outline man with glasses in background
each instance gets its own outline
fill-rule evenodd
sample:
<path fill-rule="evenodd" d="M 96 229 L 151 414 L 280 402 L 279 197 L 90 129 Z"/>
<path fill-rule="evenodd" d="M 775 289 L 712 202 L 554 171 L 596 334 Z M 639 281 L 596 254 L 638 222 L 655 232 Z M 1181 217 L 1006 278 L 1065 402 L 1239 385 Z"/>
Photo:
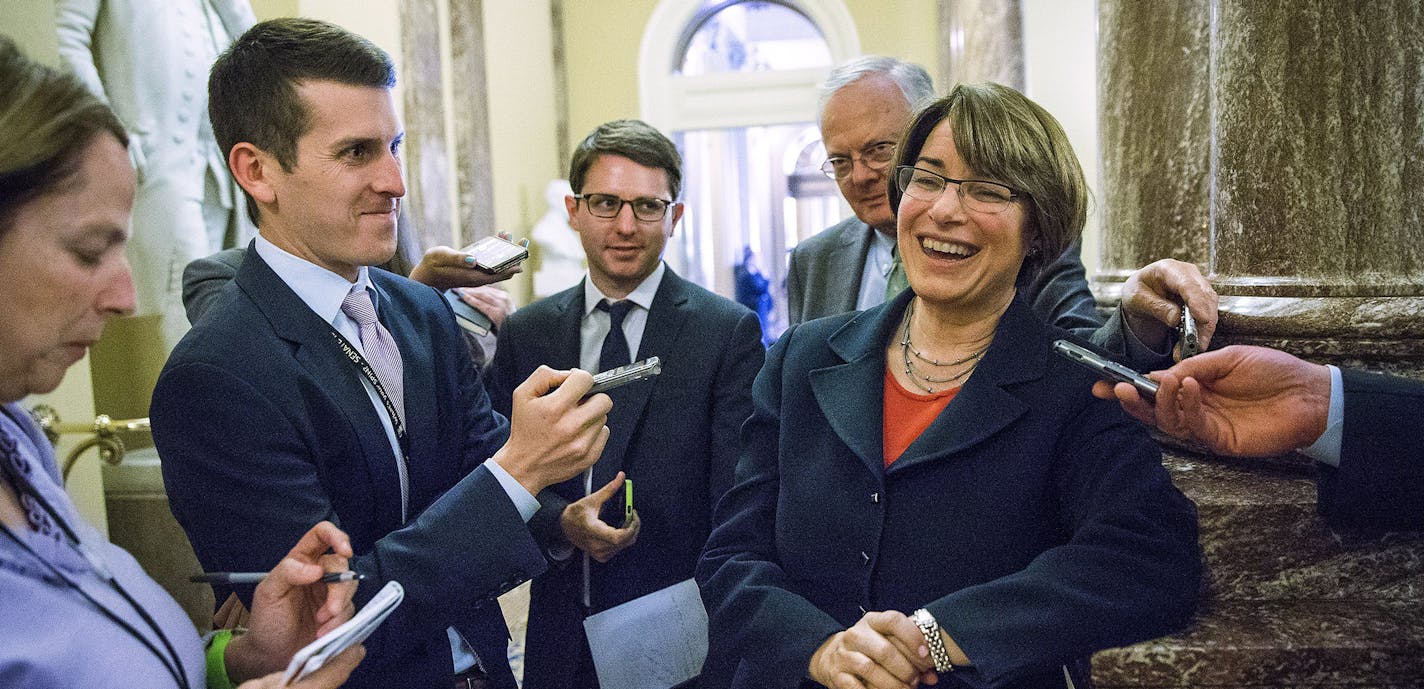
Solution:
<path fill-rule="evenodd" d="M 804 241 L 791 251 L 787 279 L 789 323 L 794 324 L 817 318 L 876 306 L 908 286 L 895 249 L 895 215 L 888 201 L 888 177 L 897 142 L 919 104 L 935 95 L 931 76 L 920 66 L 888 57 L 867 55 L 834 69 L 820 88 L 820 130 L 828 158 L 821 168 L 835 183 L 855 214 Z M 1076 241 L 1056 261 L 1052 261 L 1033 285 L 1023 287 L 1035 313 L 1046 322 L 1068 329 L 1093 329 L 1102 323 L 1087 284 Z"/>
<path fill-rule="evenodd" d="M 588 275 L 580 284 L 520 309 L 506 320 L 485 380 L 496 409 L 508 409 L 513 388 L 541 364 L 600 371 L 655 356 L 661 360 L 662 374 L 609 391 L 614 403 L 608 417 L 609 442 L 590 474 L 559 484 L 540 494 L 540 509 L 530 527 L 570 546 L 550 555 L 560 563 L 532 583 L 523 689 L 599 687 L 582 621 L 587 616 L 690 579 L 710 529 L 712 507 L 732 482 L 739 426 L 751 413 L 750 388 L 765 356 L 757 316 L 744 307 L 682 279 L 661 261 L 662 253 L 685 209 L 679 201 L 682 161 L 673 143 L 651 126 L 636 120 L 618 120 L 597 127 L 573 152 L 569 178 L 574 194 L 564 197 L 571 227 L 578 233 L 588 262 Z M 619 495 L 625 477 L 636 485 L 633 515 L 625 521 L 625 499 Z M 691 602 L 701 608 L 694 587 Z"/>

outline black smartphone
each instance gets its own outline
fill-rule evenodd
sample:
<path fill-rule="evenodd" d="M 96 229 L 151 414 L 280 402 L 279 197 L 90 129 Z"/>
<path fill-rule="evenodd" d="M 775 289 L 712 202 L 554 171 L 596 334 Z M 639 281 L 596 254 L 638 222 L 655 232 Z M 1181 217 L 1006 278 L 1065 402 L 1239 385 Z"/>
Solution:
<path fill-rule="evenodd" d="M 1114 382 L 1125 382 L 1134 386 L 1142 396 L 1154 401 L 1159 384 L 1125 365 L 1106 358 L 1094 352 L 1066 340 L 1061 339 L 1054 342 L 1053 349 L 1059 354 L 1093 370 L 1103 379 Z"/>
<path fill-rule="evenodd" d="M 475 260 L 474 266 L 489 273 L 499 273 L 526 259 L 528 255 L 527 247 L 496 236 L 487 236 L 463 248 L 462 252 L 473 256 Z"/>
<path fill-rule="evenodd" d="M 457 318 L 458 324 L 466 330 L 480 336 L 486 335 L 492 330 L 493 326 L 491 319 L 482 312 L 463 301 L 458 293 L 453 290 L 446 290 L 443 294 Z"/>
<path fill-rule="evenodd" d="M 1196 323 L 1191 314 L 1190 308 L 1183 303 L 1179 326 L 1180 358 L 1184 359 L 1198 354 L 1200 350 Z"/>
<path fill-rule="evenodd" d="M 644 360 L 598 373 L 594 377 L 592 386 L 586 395 L 591 395 L 607 391 L 625 384 L 655 376 L 661 372 L 660 359 L 655 356 Z"/>

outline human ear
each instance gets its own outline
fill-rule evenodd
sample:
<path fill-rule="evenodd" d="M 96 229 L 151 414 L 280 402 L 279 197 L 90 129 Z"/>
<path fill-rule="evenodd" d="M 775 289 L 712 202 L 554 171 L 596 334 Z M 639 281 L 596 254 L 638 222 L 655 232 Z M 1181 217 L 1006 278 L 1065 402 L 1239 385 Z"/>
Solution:
<path fill-rule="evenodd" d="M 277 161 L 263 150 L 247 142 L 241 142 L 234 145 L 228 156 L 229 168 L 238 184 L 259 204 L 270 204 L 276 201 L 276 193 L 271 183 L 271 176 L 278 169 Z"/>

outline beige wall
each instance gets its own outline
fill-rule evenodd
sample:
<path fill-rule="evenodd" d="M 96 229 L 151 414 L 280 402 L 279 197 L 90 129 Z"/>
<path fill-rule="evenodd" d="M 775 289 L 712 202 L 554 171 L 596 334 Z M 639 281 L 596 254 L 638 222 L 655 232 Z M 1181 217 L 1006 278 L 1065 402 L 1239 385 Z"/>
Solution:
<path fill-rule="evenodd" d="M 565 31 L 568 60 L 570 147 L 600 123 L 622 117 L 638 117 L 641 112 L 638 93 L 638 64 L 639 50 L 648 21 L 660 0 L 623 0 L 617 3 L 574 1 L 564 3 Z M 862 43 L 861 52 L 891 55 L 932 67 L 937 63 L 936 0 L 847 0 L 845 4 L 856 24 Z M 687 2 L 691 0 L 661 0 L 665 2 Z"/>
<path fill-rule="evenodd" d="M 566 176 L 558 158 L 553 33 L 550 0 L 484 0 L 488 108 L 493 166 L 495 228 L 519 237 L 528 237 L 534 225 L 548 208 L 543 195 L 549 180 Z M 532 292 L 532 275 L 520 273 L 505 286 L 520 303 L 527 303 Z"/>

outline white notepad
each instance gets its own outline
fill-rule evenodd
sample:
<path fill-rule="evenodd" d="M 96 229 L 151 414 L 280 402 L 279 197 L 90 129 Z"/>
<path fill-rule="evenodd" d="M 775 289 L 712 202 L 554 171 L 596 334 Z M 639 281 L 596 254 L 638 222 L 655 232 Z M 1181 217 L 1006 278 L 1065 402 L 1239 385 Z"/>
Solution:
<path fill-rule="evenodd" d="M 346 622 L 315 640 L 297 652 L 290 661 L 282 680 L 282 686 L 302 679 L 319 669 L 329 660 L 354 645 L 364 641 L 401 602 L 404 595 L 403 587 L 392 579 L 380 590 L 366 606 Z"/>

